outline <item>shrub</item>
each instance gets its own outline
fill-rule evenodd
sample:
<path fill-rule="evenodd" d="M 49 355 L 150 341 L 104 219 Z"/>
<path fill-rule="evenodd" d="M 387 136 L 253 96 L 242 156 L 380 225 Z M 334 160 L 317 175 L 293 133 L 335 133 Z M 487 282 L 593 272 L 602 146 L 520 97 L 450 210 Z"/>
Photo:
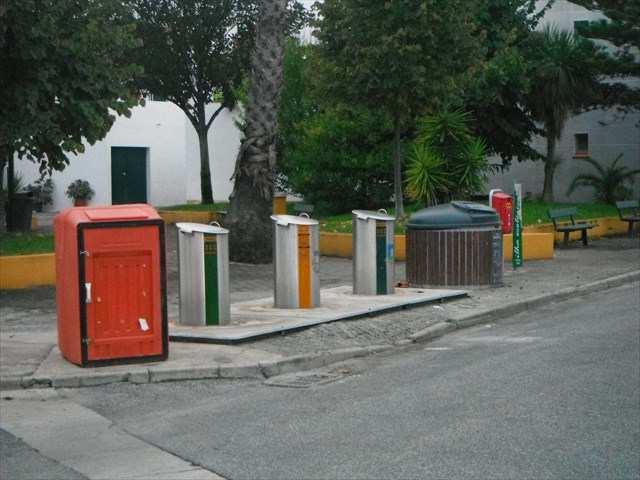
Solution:
<path fill-rule="evenodd" d="M 610 166 L 603 166 L 597 161 L 591 158 L 584 158 L 578 159 L 592 165 L 596 171 L 593 173 L 585 173 L 577 175 L 572 182 L 566 194 L 571 195 L 578 187 L 589 187 L 595 189 L 595 197 L 599 200 L 608 204 L 612 204 L 619 200 L 624 200 L 630 196 L 632 190 L 626 185 L 631 185 L 635 176 L 640 174 L 640 169 L 630 170 L 625 166 L 617 166 L 624 154 L 619 154 Z"/>
<path fill-rule="evenodd" d="M 342 106 L 336 106 L 326 111 L 317 113 L 298 125 L 298 133 L 295 144 L 291 144 L 287 152 L 287 160 L 281 167 L 290 189 L 304 196 L 306 201 L 315 205 L 317 211 L 324 213 L 344 212 L 356 208 L 375 208 L 388 205 L 393 192 L 392 137 L 390 122 L 383 115 L 363 109 L 358 109 Z"/>
<path fill-rule="evenodd" d="M 423 118 L 420 123 L 420 130 L 411 155 L 407 172 L 407 195 L 430 206 L 457 197 L 469 197 L 482 191 L 485 187 L 491 167 L 487 159 L 487 146 L 485 140 L 473 135 L 469 126 L 471 119 L 470 114 L 460 110 L 444 110 Z"/>

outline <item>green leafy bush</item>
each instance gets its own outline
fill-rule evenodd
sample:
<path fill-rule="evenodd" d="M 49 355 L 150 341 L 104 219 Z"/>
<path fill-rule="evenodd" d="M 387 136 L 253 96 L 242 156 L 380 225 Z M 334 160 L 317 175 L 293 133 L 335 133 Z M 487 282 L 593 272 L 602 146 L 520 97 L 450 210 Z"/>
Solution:
<path fill-rule="evenodd" d="M 487 145 L 484 139 L 473 136 L 470 126 L 471 115 L 461 110 L 444 110 L 424 117 L 420 123 L 420 130 L 412 151 L 407 172 L 406 191 L 411 198 L 423 202 L 428 206 L 455 198 L 464 198 L 481 192 L 485 187 L 491 168 L 487 159 Z"/>
<path fill-rule="evenodd" d="M 316 211 L 327 213 L 344 212 L 354 208 L 375 208 L 387 205 L 393 193 L 392 136 L 390 122 L 381 114 L 364 109 L 356 109 L 340 105 L 316 114 L 297 125 L 295 142 L 290 143 L 287 150 L 287 160 L 281 168 L 291 190 L 304 196 L 306 202 L 315 204 Z"/>

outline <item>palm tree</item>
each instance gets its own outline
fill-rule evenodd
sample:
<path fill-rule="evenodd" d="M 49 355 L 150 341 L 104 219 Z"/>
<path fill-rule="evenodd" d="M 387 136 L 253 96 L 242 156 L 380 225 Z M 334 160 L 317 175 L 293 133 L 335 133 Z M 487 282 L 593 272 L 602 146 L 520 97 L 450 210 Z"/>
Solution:
<path fill-rule="evenodd" d="M 230 198 L 229 216 L 224 224 L 230 228 L 230 258 L 235 261 L 251 263 L 265 263 L 272 260 L 272 228 L 270 218 L 272 197 L 274 186 L 274 172 L 276 161 L 276 142 L 278 111 L 283 75 L 282 67 L 285 45 L 286 15 L 287 0 L 262 0 L 260 7 L 260 14 L 256 29 L 255 45 L 252 57 L 250 86 L 246 109 L 242 143 L 236 160 L 234 189 Z"/>
<path fill-rule="evenodd" d="M 575 177 L 568 190 L 566 195 L 571 195 L 578 187 L 589 187 L 594 189 L 597 199 L 608 204 L 612 204 L 616 201 L 625 199 L 629 194 L 631 190 L 625 184 L 632 183 L 634 176 L 640 174 L 640 169 L 630 170 L 625 166 L 617 166 L 623 155 L 619 154 L 610 166 L 603 166 L 598 162 L 591 158 L 580 159 L 588 163 L 595 168 L 596 173 L 586 173 L 580 174 Z"/>
<path fill-rule="evenodd" d="M 553 187 L 554 174 L 559 162 L 556 156 L 556 142 L 560 139 L 567 119 L 574 112 L 597 91 L 599 70 L 598 65 L 605 55 L 602 50 L 589 41 L 552 27 L 548 27 L 541 32 L 534 34 L 533 46 L 536 50 L 537 59 L 534 63 L 531 93 L 529 97 L 530 108 L 535 118 L 543 124 L 543 129 L 547 142 L 547 149 L 545 159 L 545 173 L 543 193 L 543 201 L 552 203 L 554 198 Z"/>

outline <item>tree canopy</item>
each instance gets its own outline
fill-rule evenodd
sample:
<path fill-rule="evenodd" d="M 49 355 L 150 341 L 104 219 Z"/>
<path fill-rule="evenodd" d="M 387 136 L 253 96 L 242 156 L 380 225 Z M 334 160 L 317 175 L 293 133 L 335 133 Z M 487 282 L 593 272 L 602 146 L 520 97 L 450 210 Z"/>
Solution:
<path fill-rule="evenodd" d="M 41 170 L 61 170 L 69 163 L 65 153 L 80 153 L 84 151 L 83 139 L 92 144 L 104 137 L 115 120 L 115 114 L 130 115 L 130 108 L 138 104 L 140 98 L 131 80 L 140 72 L 139 67 L 131 62 L 131 51 L 139 44 L 134 33 L 133 19 L 128 11 L 121 3 L 107 0 L 64 0 L 48 1 L 26 0 L 9 0 L 3 7 L 0 37 L 0 109 L 3 113 L 0 123 L 0 160 L 4 162 L 16 152 L 19 157 L 39 162 Z"/>
<path fill-rule="evenodd" d="M 392 119 L 394 127 L 394 178 L 397 215 L 402 216 L 402 163 L 400 143 L 402 134 L 410 127 L 419 113 L 446 102 L 449 95 L 459 87 L 458 77 L 465 73 L 481 55 L 482 43 L 478 41 L 478 32 L 473 21 L 477 2 L 470 0 L 435 1 L 399 0 L 376 2 L 364 0 L 325 0 L 319 7 L 319 30 L 317 34 L 321 54 L 324 60 L 324 88 L 332 98 L 382 111 Z"/>

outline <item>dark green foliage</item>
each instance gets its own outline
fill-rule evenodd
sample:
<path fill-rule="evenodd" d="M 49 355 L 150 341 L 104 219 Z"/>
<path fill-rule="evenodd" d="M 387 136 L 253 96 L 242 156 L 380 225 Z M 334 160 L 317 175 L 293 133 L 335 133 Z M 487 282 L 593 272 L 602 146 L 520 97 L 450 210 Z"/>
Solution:
<path fill-rule="evenodd" d="M 627 50 L 632 47 L 640 48 L 640 30 L 639 26 L 640 16 L 640 2 L 633 0 L 573 0 L 571 2 L 591 10 L 602 12 L 610 20 L 592 22 L 579 28 L 579 34 L 590 38 L 603 39 L 608 41 L 619 47 Z"/>
<path fill-rule="evenodd" d="M 428 206 L 438 204 L 441 197 L 449 192 L 452 186 L 452 180 L 446 168 L 446 163 L 440 154 L 428 146 L 424 143 L 418 142 L 413 145 L 408 157 L 408 168 L 406 174 L 406 191 L 410 198 L 417 200 Z"/>
<path fill-rule="evenodd" d="M 487 146 L 484 140 L 474 135 L 471 129 L 472 119 L 470 114 L 461 110 L 445 109 L 434 114 L 424 117 L 420 123 L 420 130 L 417 142 L 414 144 L 407 173 L 407 192 L 412 199 L 423 201 L 427 206 L 453 199 L 465 198 L 483 191 L 491 168 L 487 159 Z"/>
<path fill-rule="evenodd" d="M 580 36 L 596 40 L 604 40 L 613 44 L 617 49 L 614 56 L 603 68 L 606 74 L 611 78 L 630 76 L 640 76 L 640 63 L 637 59 L 637 52 L 640 47 L 640 2 L 636 0 L 576 0 L 572 2 L 585 8 L 603 13 L 608 19 L 585 23 L 587 25 L 578 25 L 577 32 Z M 607 107 L 614 106 L 622 112 L 637 111 L 640 107 L 640 88 L 634 88 L 621 82 L 612 83 L 608 82 L 600 85 L 596 96 L 585 109 L 597 107 Z"/>
<path fill-rule="evenodd" d="M 616 158 L 610 165 L 603 165 L 591 158 L 584 158 L 579 160 L 589 163 L 596 171 L 593 173 L 585 173 L 577 175 L 572 182 L 566 194 L 571 195 L 577 188 L 586 187 L 593 189 L 597 200 L 608 204 L 613 204 L 617 201 L 626 199 L 631 195 L 631 189 L 627 186 L 632 184 L 634 177 L 640 173 L 640 169 L 632 170 L 625 166 L 618 165 L 624 154 L 620 154 Z"/>
<path fill-rule="evenodd" d="M 323 61 L 323 85 L 328 95 L 341 101 L 381 111 L 393 121 L 394 141 L 394 179 L 397 216 L 403 216 L 401 171 L 402 167 L 401 137 L 414 126 L 416 116 L 443 103 L 451 95 L 458 91 L 460 78 L 480 56 L 482 44 L 473 22 L 477 2 L 469 0 L 453 0 L 445 2 L 434 0 L 395 0 L 380 2 L 365 0 L 326 0 L 319 5 L 319 46 Z"/>
<path fill-rule="evenodd" d="M 342 212 L 357 208 L 377 208 L 387 205 L 393 192 L 392 167 L 391 123 L 380 113 L 373 113 L 365 109 L 353 109 L 340 106 L 315 115 L 299 125 L 295 147 L 289 151 L 286 172 L 291 189 L 303 195 L 306 202 L 313 203 L 320 212 Z"/>
<path fill-rule="evenodd" d="M 522 160 L 540 158 L 539 153 L 530 147 L 532 135 L 540 133 L 530 112 L 526 107 L 525 97 L 531 86 L 526 41 L 551 2 L 547 2 L 540 10 L 536 10 L 536 2 L 532 0 L 490 0 L 480 3 L 479 12 L 476 18 L 477 28 L 484 32 L 486 47 L 484 60 L 469 76 L 464 89 L 462 102 L 464 110 L 470 112 L 475 120 L 473 127 L 475 134 L 486 139 L 488 151 L 501 156 L 503 162 L 506 166 L 515 158 Z"/>
<path fill-rule="evenodd" d="M 65 153 L 80 153 L 84 151 L 83 140 L 91 144 L 103 138 L 109 130 L 115 119 L 114 113 L 130 116 L 130 108 L 138 104 L 139 97 L 130 80 L 140 72 L 139 67 L 131 63 L 131 50 L 139 44 L 134 35 L 133 19 L 121 3 L 108 0 L 10 0 L 2 5 L 5 10 L 0 12 L 0 109 L 0 166 L 16 151 L 19 157 L 39 162 L 41 171 L 61 170 L 69 163 Z"/>

